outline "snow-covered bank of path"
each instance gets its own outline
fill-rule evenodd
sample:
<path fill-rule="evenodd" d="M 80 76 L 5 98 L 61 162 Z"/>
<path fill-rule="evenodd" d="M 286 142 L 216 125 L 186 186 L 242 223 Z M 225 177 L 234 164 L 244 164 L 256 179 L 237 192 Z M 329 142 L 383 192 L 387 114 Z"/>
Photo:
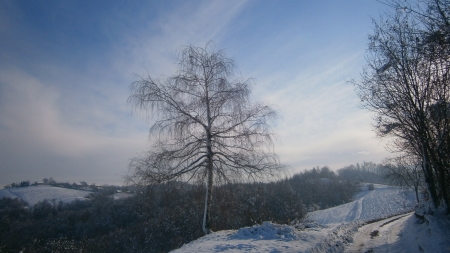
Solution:
<path fill-rule="evenodd" d="M 191 253 L 222 252 L 293 252 L 291 253 L 304 252 L 318 253 L 325 252 L 343 252 L 345 245 L 351 241 L 353 235 L 357 230 L 360 224 L 356 222 L 349 224 L 323 226 L 313 223 L 307 224 L 308 228 L 274 224 L 265 221 L 262 225 L 258 225 L 251 227 L 246 227 L 239 230 L 219 231 L 203 237 L 184 246 L 172 252 L 176 253 L 187 252 Z"/>

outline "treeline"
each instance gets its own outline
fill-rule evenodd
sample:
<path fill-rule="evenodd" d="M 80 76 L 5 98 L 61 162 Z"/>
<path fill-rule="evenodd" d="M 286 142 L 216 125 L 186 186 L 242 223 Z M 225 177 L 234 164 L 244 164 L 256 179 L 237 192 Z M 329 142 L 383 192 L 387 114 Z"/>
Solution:
<path fill-rule="evenodd" d="M 21 183 L 16 183 L 14 182 L 10 184 L 4 186 L 5 189 L 12 188 L 22 187 L 26 187 L 32 185 L 34 186 L 39 185 L 55 185 L 58 183 L 51 177 L 49 178 L 44 178 L 42 182 L 38 182 L 36 181 L 32 183 L 30 183 L 30 180 L 26 180 L 19 182 Z"/>
<path fill-rule="evenodd" d="M 340 177 L 344 179 L 349 180 L 356 182 L 361 182 L 381 184 L 391 184 L 392 182 L 387 178 L 390 171 L 385 164 L 378 164 L 371 162 L 364 162 L 360 164 L 346 166 L 338 170 L 337 172 Z"/>
<path fill-rule="evenodd" d="M 193 185 L 177 182 L 168 183 L 146 188 L 129 198 L 116 200 L 109 196 L 110 192 L 101 191 L 92 195 L 90 200 L 73 202 L 68 204 L 43 201 L 30 208 L 23 202 L 18 199 L 0 199 L 0 252 L 167 252 L 204 235 L 201 226 L 205 189 L 203 185 Z M 301 173 L 277 182 L 267 183 L 227 184 L 215 187 L 213 192 L 214 196 L 212 224 L 213 231 L 235 229 L 260 223 L 267 220 L 279 223 L 287 223 L 304 217 L 307 211 L 334 206 L 350 201 L 355 192 L 355 185 L 348 180 L 344 180 L 328 168 L 324 167 Z"/>
<path fill-rule="evenodd" d="M 111 192 L 113 193 L 117 191 L 126 192 L 130 192 L 130 193 L 135 191 L 135 187 L 131 186 L 124 186 L 104 185 L 100 186 L 93 183 L 89 184 L 83 181 L 76 183 L 62 182 L 58 182 L 51 177 L 49 178 L 45 178 L 40 182 L 36 181 L 32 183 L 28 180 L 21 181 L 20 183 L 12 183 L 4 186 L 5 189 L 33 186 L 44 185 L 59 187 L 70 189 L 83 190 L 95 192 L 101 191 L 105 193 L 106 192 Z"/>

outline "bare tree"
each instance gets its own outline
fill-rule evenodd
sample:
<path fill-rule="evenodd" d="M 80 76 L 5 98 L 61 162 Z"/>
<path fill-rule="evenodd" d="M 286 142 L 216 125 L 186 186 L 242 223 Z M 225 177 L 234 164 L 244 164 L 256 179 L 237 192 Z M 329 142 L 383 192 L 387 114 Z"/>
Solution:
<path fill-rule="evenodd" d="M 375 23 L 374 33 L 369 36 L 369 54 L 367 58 L 367 66 L 363 72 L 361 81 L 354 81 L 357 93 L 361 100 L 361 106 L 375 113 L 375 128 L 380 137 L 394 137 L 388 148 L 394 152 L 401 152 L 408 156 L 414 156 L 420 160 L 423 172 L 434 206 L 439 206 L 442 201 L 448 212 L 449 200 L 449 161 L 448 157 L 449 145 L 449 117 L 447 117 L 447 105 L 450 100 L 449 78 L 450 70 L 449 52 L 450 39 L 440 33 L 439 28 L 448 31 L 442 20 L 446 20 L 446 14 L 439 10 L 449 10 L 449 1 L 430 0 L 424 1 L 415 10 L 410 6 L 404 6 L 401 1 L 392 0 L 388 3 L 396 9 L 395 13 L 384 17 L 386 18 Z M 435 25 L 431 25 L 434 19 Z M 432 115 L 441 115 L 437 117 Z"/>
<path fill-rule="evenodd" d="M 250 102 L 251 80 L 243 81 L 235 77 L 236 69 L 234 62 L 225 56 L 224 51 L 216 51 L 210 42 L 204 48 L 189 46 L 180 49 L 178 68 L 176 74 L 161 81 L 148 76 L 133 83 L 131 87 L 133 93 L 127 100 L 137 109 L 146 111 L 159 118 L 151 128 L 151 148 L 141 156 L 131 160 L 129 166 L 131 174 L 128 179 L 140 184 L 151 184 L 174 180 L 206 182 L 206 191 L 203 222 L 203 231 L 207 234 L 211 232 L 210 215 L 210 207 L 212 200 L 212 191 L 214 182 L 227 182 L 239 179 L 251 179 L 268 177 L 283 168 L 273 150 L 273 133 L 269 123 L 277 117 L 277 113 L 266 104 Z"/>
<path fill-rule="evenodd" d="M 403 186 L 414 190 L 416 198 L 418 204 L 420 200 L 419 197 L 419 191 L 423 188 L 423 184 L 424 180 L 423 173 L 421 167 L 421 162 L 416 159 L 416 157 L 398 156 L 400 157 L 391 158 L 384 160 L 384 167 L 386 168 L 384 176 L 396 185 Z"/>

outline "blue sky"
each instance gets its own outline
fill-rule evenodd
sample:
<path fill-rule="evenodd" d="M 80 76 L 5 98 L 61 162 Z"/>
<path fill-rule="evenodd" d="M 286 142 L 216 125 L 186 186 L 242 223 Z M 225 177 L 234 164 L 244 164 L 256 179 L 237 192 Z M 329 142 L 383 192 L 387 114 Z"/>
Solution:
<path fill-rule="evenodd" d="M 231 58 L 235 61 L 244 78 L 254 78 L 253 98 L 272 105 L 282 115 L 274 129 L 279 137 L 275 147 L 282 161 L 291 166 L 291 173 L 318 166 L 327 165 L 336 170 L 344 166 L 364 161 L 379 162 L 388 155 L 384 148 L 385 141 L 376 138 L 371 126 L 372 114 L 357 107 L 358 99 L 349 80 L 358 78 L 364 64 L 368 35 L 372 29 L 371 17 L 376 18 L 387 8 L 375 0 L 267 1 L 80 1 L 37 1 L 5 0 L 0 2 L 0 175 L 0 186 L 23 180 L 40 181 L 45 177 L 54 177 L 57 181 L 119 184 L 126 173 L 129 159 L 148 148 L 148 130 L 152 121 L 141 114 L 132 111 L 126 100 L 130 94 L 129 86 L 139 75 L 168 76 L 176 71 L 177 50 L 184 45 L 204 46 L 210 39 Z"/>

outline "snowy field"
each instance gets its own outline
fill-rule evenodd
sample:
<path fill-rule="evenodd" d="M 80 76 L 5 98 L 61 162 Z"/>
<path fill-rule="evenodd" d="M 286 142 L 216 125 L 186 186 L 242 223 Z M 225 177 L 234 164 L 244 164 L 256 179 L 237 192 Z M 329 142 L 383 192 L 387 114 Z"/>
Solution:
<path fill-rule="evenodd" d="M 186 252 L 308 252 L 312 253 L 331 252 L 414 252 L 450 252 L 450 222 L 435 221 L 433 217 L 429 217 L 429 221 L 419 224 L 411 211 L 414 205 L 414 195 L 410 192 L 406 192 L 400 189 L 376 184 L 375 190 L 370 191 L 366 188 L 356 195 L 353 202 L 332 208 L 313 212 L 308 215 L 304 222 L 293 225 L 279 225 L 268 222 L 250 227 L 243 228 L 239 230 L 219 231 L 203 237 L 187 244 L 173 252 L 177 253 Z M 387 217 L 391 218 L 367 224 L 365 222 Z"/>
<path fill-rule="evenodd" d="M 77 190 L 58 187 L 55 187 L 44 185 L 40 186 L 33 186 L 23 187 L 4 189 L 0 190 L 0 198 L 6 197 L 7 198 L 19 198 L 25 201 L 29 206 L 33 206 L 37 203 L 46 199 L 49 201 L 55 200 L 57 204 L 57 202 L 62 201 L 66 203 L 76 200 L 85 200 L 85 197 L 92 193 L 89 191 Z"/>
<path fill-rule="evenodd" d="M 375 190 L 368 190 L 366 185 L 362 187 L 363 190 L 355 196 L 354 201 L 343 205 L 323 210 L 319 210 L 308 214 L 305 219 L 315 221 L 321 224 L 346 223 L 358 220 L 366 221 L 389 217 L 398 214 L 404 213 L 413 209 L 415 205 L 415 194 L 411 191 L 406 191 L 400 188 L 395 188 L 383 185 L 375 185 Z"/>

